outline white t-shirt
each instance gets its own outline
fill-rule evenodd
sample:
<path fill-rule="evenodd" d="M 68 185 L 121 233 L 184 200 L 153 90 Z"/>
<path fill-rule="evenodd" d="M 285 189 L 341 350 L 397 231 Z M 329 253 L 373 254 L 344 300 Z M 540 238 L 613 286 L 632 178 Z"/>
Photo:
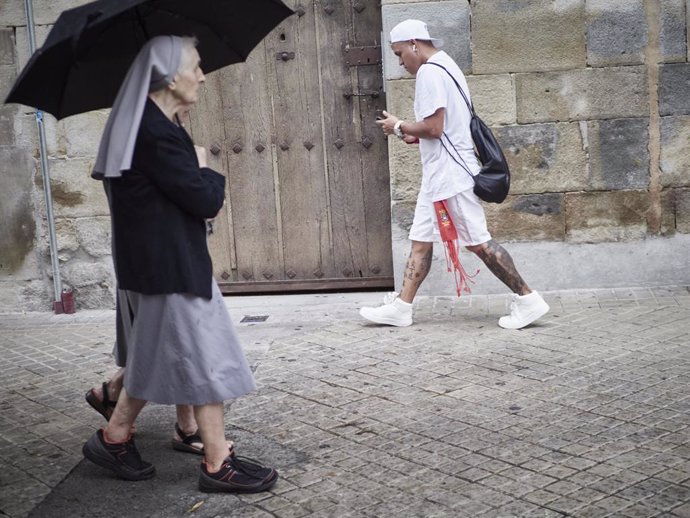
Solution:
<path fill-rule="evenodd" d="M 434 65 L 426 64 L 420 67 L 416 75 L 416 88 L 414 106 L 416 120 L 420 121 L 432 115 L 440 108 L 445 108 L 444 131 L 448 138 L 442 137 L 443 143 L 459 162 L 464 163 L 473 175 L 477 174 L 481 167 L 475 155 L 473 142 L 470 131 L 470 113 L 466 103 L 450 76 L 442 69 Z M 465 169 L 453 160 L 441 143 L 441 139 L 420 139 L 420 151 L 423 169 L 421 192 L 433 201 L 443 200 L 474 187 L 474 182 Z M 469 90 L 464 75 L 452 58 L 443 51 L 439 51 L 428 60 L 444 66 L 455 78 L 463 89 L 470 102 Z"/>

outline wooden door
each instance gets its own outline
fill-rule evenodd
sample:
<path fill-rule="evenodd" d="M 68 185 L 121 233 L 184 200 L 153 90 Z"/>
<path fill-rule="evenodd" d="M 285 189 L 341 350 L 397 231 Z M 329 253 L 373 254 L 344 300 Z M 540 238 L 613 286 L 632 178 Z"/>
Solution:
<path fill-rule="evenodd" d="M 200 100 L 188 122 L 195 142 L 210 148 L 210 166 L 227 176 L 227 203 L 215 220 L 209 240 L 216 278 L 224 292 L 246 292 L 383 287 L 393 286 L 388 158 L 386 140 L 374 123 L 376 110 L 385 108 L 380 53 L 381 18 L 379 2 L 368 0 L 286 0 L 297 12 L 269 35 L 244 64 L 233 65 L 209 75 Z"/>

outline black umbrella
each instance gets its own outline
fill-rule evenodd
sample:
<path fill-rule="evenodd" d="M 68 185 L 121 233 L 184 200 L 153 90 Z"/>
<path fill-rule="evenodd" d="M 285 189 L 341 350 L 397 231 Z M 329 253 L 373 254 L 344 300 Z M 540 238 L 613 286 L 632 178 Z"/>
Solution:
<path fill-rule="evenodd" d="M 279 0 L 99 0 L 61 13 L 44 45 L 34 53 L 12 88 L 6 101 L 28 105 L 52 114 L 58 119 L 72 115 L 111 106 L 130 65 L 143 44 L 150 38 L 160 35 L 194 36 L 198 38 L 203 71 L 210 72 L 230 64 L 245 61 L 250 52 L 272 29 L 293 12 Z"/>

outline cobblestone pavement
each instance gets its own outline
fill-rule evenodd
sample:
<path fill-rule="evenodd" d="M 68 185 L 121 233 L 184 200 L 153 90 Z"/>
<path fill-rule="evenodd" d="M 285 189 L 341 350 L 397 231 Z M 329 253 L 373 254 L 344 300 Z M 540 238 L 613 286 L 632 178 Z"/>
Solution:
<path fill-rule="evenodd" d="M 105 477 L 106 484 L 122 484 L 157 500 L 158 513 L 126 508 L 120 500 L 111 515 L 69 487 L 102 476 L 101 470 L 81 460 L 81 445 L 102 421 L 83 401 L 83 393 L 115 370 L 109 356 L 113 338 L 113 312 L 80 312 L 72 316 L 0 314 L 0 516 L 48 516 L 61 505 L 59 516 L 426 517 L 576 516 L 581 517 L 690 517 L 690 288 L 669 288 L 571 291 L 544 294 L 553 309 L 539 324 L 521 331 L 504 331 L 495 324 L 509 304 L 508 296 L 430 297 L 417 300 L 414 327 L 392 328 L 367 324 L 356 315 L 356 307 L 380 300 L 381 293 L 227 299 L 260 385 L 260 391 L 230 404 L 226 425 L 233 435 L 267 445 L 261 458 L 276 464 L 282 477 L 270 493 L 244 496 L 204 495 L 195 491 L 195 479 L 182 480 L 184 498 L 164 497 L 164 483 L 121 483 Z M 270 315 L 266 324 L 239 324 L 244 309 Z"/>

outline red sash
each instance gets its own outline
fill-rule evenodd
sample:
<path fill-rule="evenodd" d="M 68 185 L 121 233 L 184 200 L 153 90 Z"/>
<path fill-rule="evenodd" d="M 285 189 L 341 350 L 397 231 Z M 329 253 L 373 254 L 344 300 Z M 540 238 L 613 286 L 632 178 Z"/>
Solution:
<path fill-rule="evenodd" d="M 462 292 L 471 293 L 469 283 L 474 284 L 473 278 L 479 273 L 479 269 L 474 275 L 469 275 L 462 266 L 459 259 L 459 253 L 458 236 L 456 228 L 452 220 L 445 200 L 434 202 L 434 206 L 438 220 L 438 224 L 442 240 L 444 245 L 448 272 L 453 272 L 455 282 L 458 296 L 461 296 Z"/>

